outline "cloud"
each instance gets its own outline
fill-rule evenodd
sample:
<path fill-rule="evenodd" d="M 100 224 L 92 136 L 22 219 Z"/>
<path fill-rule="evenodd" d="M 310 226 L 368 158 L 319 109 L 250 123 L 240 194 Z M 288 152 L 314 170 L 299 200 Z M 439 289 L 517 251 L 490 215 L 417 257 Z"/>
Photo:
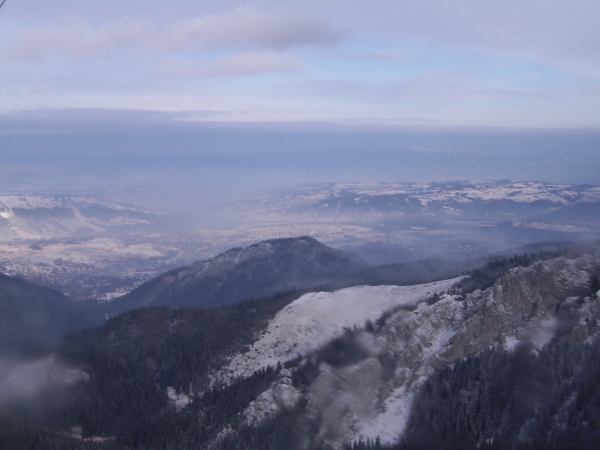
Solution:
<path fill-rule="evenodd" d="M 94 56 L 129 47 L 133 44 L 147 41 L 148 31 L 141 23 L 128 23 L 126 24 L 111 24 L 98 27 L 82 24 L 73 24 L 61 27 L 48 26 L 41 28 L 26 28 L 15 32 L 10 36 L 4 38 L 0 47 L 0 51 L 11 58 L 30 61 L 54 57 L 64 57 L 77 59 Z"/>
<path fill-rule="evenodd" d="M 163 2 L 149 1 L 143 3 L 133 0 L 126 5 L 112 1 L 90 4 L 68 1 L 50 5 L 44 0 L 30 0 L 27 8 L 18 4 L 3 12 L 8 21 L 13 10 L 17 14 L 12 22 L 5 22 L 0 30 L 0 45 L 28 58 L 57 55 L 79 57 L 94 53 L 128 49 L 138 52 L 142 49 L 161 52 L 218 49 L 242 51 L 270 50 L 279 51 L 300 46 L 330 46 L 346 41 L 351 37 L 392 38 L 387 43 L 394 47 L 400 40 L 424 43 L 439 51 L 480 52 L 526 59 L 532 58 L 556 64 L 600 65 L 600 28 L 596 25 L 600 13 L 600 2 L 593 0 L 550 1 L 546 0 L 507 0 L 500 2 L 483 2 L 479 0 L 425 1 L 406 0 L 401 2 L 350 0 L 308 0 L 296 5 L 264 0 L 259 3 L 247 1 L 195 2 L 183 0 L 166 8 Z M 17 28 L 26 22 L 29 26 L 25 29 Z M 387 57 L 398 51 L 391 48 Z"/>
<path fill-rule="evenodd" d="M 204 73 L 205 71 L 203 64 L 197 61 L 181 60 L 160 60 L 155 63 L 154 71 L 159 77 L 166 78 L 185 78 L 198 76 Z"/>
<path fill-rule="evenodd" d="M 291 47 L 333 45 L 345 38 L 347 34 L 334 28 L 314 15 L 306 13 L 274 12 L 244 7 L 218 14 L 204 14 L 188 19 L 170 22 L 166 25 L 146 20 L 125 20 L 92 26 L 93 21 L 69 21 L 46 26 L 5 29 L 0 44 L 0 53 L 20 60 L 36 60 L 55 57 L 65 57 L 78 59 L 122 52 L 138 57 L 150 54 L 169 54 L 175 52 L 266 50 L 282 51 Z"/>
<path fill-rule="evenodd" d="M 306 69 L 301 59 L 292 54 L 286 53 L 264 52 L 243 52 L 222 58 L 218 58 L 207 64 L 197 61 L 182 60 L 170 61 L 159 61 L 156 65 L 155 70 L 158 75 L 165 78 L 183 78 L 203 76 L 227 76 L 248 75 L 271 72 L 300 72 Z"/>
<path fill-rule="evenodd" d="M 354 98 L 368 103 L 393 104 L 404 101 L 434 102 L 439 103 L 444 102 L 467 101 L 478 96 L 476 91 L 483 89 L 484 85 L 470 71 L 452 70 L 445 71 L 427 72 L 405 77 L 400 79 L 382 80 L 376 78 L 368 80 L 322 80 L 306 83 L 308 91 L 324 98 L 336 97 L 341 98 Z"/>
<path fill-rule="evenodd" d="M 106 1 L 100 2 L 30 0 L 10 3 L 0 16 L 0 105 L 7 110 L 45 108 L 92 107 L 179 110 L 236 111 L 231 120 L 239 120 L 239 111 L 244 111 L 243 120 L 327 120 L 391 122 L 406 118 L 472 125 L 511 125 L 517 122 L 530 126 L 598 126 L 598 87 L 600 83 L 600 28 L 596 25 L 600 4 L 597 0 L 506 0 L 500 3 L 475 0 L 390 1 L 386 0 L 306 0 L 297 3 L 278 0 L 181 0 L 168 5 L 157 0 Z M 233 76 L 279 72 L 277 84 L 268 76 L 252 76 L 242 82 Z"/>
<path fill-rule="evenodd" d="M 217 76 L 228 75 L 245 75 L 266 72 L 298 72 L 304 70 L 304 64 L 300 59 L 292 55 L 286 55 L 267 53 L 242 53 L 230 57 L 212 62 L 207 69 L 208 74 Z"/>
<path fill-rule="evenodd" d="M 203 15 L 180 23 L 165 35 L 173 46 L 187 48 L 201 47 L 206 48 L 216 47 L 221 48 L 262 48 L 278 50 L 286 49 L 294 46 L 315 45 L 332 45 L 336 44 L 346 37 L 347 33 L 336 29 L 315 15 L 307 13 L 294 13 L 282 11 L 271 12 L 245 7 L 239 7 L 234 10 L 218 15 Z"/>

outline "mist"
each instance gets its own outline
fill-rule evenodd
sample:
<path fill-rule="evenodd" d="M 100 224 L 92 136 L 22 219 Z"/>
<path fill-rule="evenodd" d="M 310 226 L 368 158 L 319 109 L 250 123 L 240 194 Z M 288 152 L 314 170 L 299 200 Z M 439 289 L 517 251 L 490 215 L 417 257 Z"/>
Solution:
<path fill-rule="evenodd" d="M 4 192 L 96 195 L 170 213 L 185 213 L 204 225 L 232 225 L 241 218 L 226 215 L 218 206 L 231 202 L 279 193 L 290 187 L 303 184 L 342 182 L 429 182 L 455 180 L 490 180 L 507 179 L 579 184 L 600 182 L 600 130 L 565 131 L 466 129 L 424 129 L 326 123 L 224 123 L 181 120 L 183 114 L 155 113 L 136 111 L 84 110 L 74 111 L 48 110 L 0 115 L 0 187 Z"/>
<path fill-rule="evenodd" d="M 90 376 L 78 368 L 68 366 L 52 355 L 39 358 L 17 358 L 0 355 L 0 414 L 7 416 L 17 417 L 37 422 L 51 423 L 57 419 L 51 413 L 60 403 L 67 399 L 66 389 L 76 383 L 87 380 Z"/>

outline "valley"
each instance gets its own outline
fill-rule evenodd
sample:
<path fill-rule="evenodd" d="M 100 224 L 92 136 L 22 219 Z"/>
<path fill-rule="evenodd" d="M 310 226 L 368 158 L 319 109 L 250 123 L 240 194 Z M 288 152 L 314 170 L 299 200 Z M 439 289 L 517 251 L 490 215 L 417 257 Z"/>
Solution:
<path fill-rule="evenodd" d="M 523 249 L 541 243 L 555 243 L 597 239 L 600 235 L 600 188 L 592 185 L 579 186 L 502 181 L 498 182 L 412 184 L 376 183 L 299 186 L 276 192 L 271 196 L 220 205 L 215 214 L 227 215 L 233 208 L 237 214 L 237 223 L 217 229 L 199 229 L 187 218 L 156 212 L 93 197 L 31 195 L 24 191 L 21 195 L 0 196 L 0 271 L 52 287 L 77 300 L 109 301 L 128 292 L 163 272 L 196 261 L 208 259 L 229 249 L 267 240 L 296 236 L 310 236 L 329 246 L 354 253 L 371 264 L 400 263 L 432 258 L 466 260 Z"/>

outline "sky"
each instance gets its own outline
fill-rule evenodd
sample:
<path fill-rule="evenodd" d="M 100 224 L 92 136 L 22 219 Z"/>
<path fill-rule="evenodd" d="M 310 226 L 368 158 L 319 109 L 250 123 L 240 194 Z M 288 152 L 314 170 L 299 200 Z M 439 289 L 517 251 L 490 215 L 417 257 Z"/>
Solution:
<path fill-rule="evenodd" d="M 600 4 L 597 0 L 413 1 L 306 0 L 301 2 L 277 1 L 168 1 L 144 0 L 83 2 L 76 0 L 8 0 L 0 12 L 0 106 L 6 112 L 44 108 L 97 108 L 188 112 L 191 119 L 227 121 L 323 121 L 409 125 L 563 128 L 599 127 L 600 123 Z"/>
<path fill-rule="evenodd" d="M 190 198 L 198 205 L 226 201 L 300 183 L 380 181 L 439 181 L 463 179 L 504 179 L 600 184 L 600 1 L 573 0 L 485 1 L 478 0 L 364 1 L 351 0 L 287 1 L 140 0 L 83 2 L 79 0 L 8 0 L 0 9 L 0 191 L 30 188 L 43 192 L 92 192 L 168 209 L 189 209 Z"/>

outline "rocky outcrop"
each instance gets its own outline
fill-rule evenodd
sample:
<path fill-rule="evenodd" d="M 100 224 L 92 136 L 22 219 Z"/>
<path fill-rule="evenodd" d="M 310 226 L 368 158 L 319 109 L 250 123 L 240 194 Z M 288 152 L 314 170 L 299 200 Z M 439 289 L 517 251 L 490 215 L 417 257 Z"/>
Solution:
<path fill-rule="evenodd" d="M 575 260 L 560 258 L 510 270 L 489 289 L 461 295 L 444 294 L 437 302 L 425 298 L 413 308 L 400 308 L 372 329 L 348 330 L 348 339 L 337 342 L 337 352 L 362 354 L 346 364 L 330 360 L 326 350 L 308 355 L 293 371 L 303 371 L 302 364 L 318 364 L 318 374 L 307 386 L 294 386 L 295 393 L 304 392 L 293 397 L 296 404 L 305 404 L 301 413 L 302 420 L 312 431 L 311 444 L 339 448 L 351 441 L 380 439 L 384 443 L 394 444 L 402 436 L 411 413 L 413 399 L 434 371 L 447 367 L 491 349 L 512 351 L 521 343 L 527 343 L 534 351 L 540 351 L 554 339 L 562 339 L 581 344 L 595 340 L 600 334 L 600 303 L 589 289 L 591 279 L 599 273 L 600 256 L 585 255 Z M 255 408 L 245 413 L 257 418 L 261 416 Z M 271 417 L 278 407 L 269 404 Z M 274 385 L 272 396 L 276 397 L 278 387 Z"/>

